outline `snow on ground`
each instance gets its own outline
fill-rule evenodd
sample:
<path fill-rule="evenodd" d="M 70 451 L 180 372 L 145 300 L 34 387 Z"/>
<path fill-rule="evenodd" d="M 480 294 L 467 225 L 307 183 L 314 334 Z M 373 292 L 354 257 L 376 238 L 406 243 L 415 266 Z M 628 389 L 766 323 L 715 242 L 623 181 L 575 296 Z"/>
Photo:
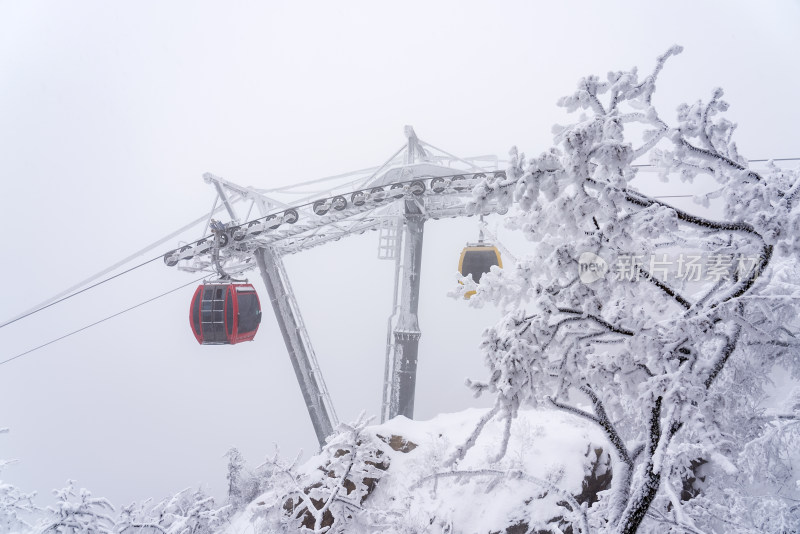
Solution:
<path fill-rule="evenodd" d="M 364 432 L 390 440 L 392 436 L 399 436 L 417 446 L 407 452 L 395 450 L 387 444 L 384 450 L 391 463 L 364 505 L 368 508 L 397 512 L 418 523 L 421 531 L 438 531 L 447 524 L 457 532 L 498 532 L 518 522 L 543 523 L 566 512 L 556 503 L 564 499 L 563 495 L 547 491 L 528 480 L 512 477 L 502 477 L 493 485 L 489 484 L 498 477 L 481 476 L 458 479 L 451 477 L 419 482 L 434 473 L 449 471 L 443 464 L 457 446 L 463 443 L 486 410 L 472 408 L 458 413 L 441 414 L 427 421 L 414 421 L 401 416 L 383 424 L 367 427 Z M 520 470 L 529 476 L 547 480 L 572 495 L 581 494 L 583 481 L 597 455 L 595 448 L 607 449 L 607 442 L 600 432 L 583 421 L 563 412 L 547 410 L 521 410 L 513 425 L 508 451 L 501 461 L 492 464 L 491 459 L 497 454 L 503 432 L 504 421 L 495 420 L 487 424 L 476 445 L 455 468 L 459 470 Z M 273 495 L 265 494 L 253 501 L 226 529 L 227 534 L 258 533 L 258 523 L 252 523 L 253 516 Z M 311 474 L 323 464 L 323 453 L 310 459 L 297 470 Z M 395 449 L 401 440 L 393 439 Z"/>

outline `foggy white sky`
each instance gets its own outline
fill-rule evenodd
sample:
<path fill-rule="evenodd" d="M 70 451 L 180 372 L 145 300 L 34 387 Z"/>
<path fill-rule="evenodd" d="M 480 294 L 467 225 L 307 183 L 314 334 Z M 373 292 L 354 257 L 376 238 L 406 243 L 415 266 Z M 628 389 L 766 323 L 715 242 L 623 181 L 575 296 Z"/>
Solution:
<path fill-rule="evenodd" d="M 686 47 L 663 71 L 654 101 L 667 118 L 678 103 L 708 97 L 717 85 L 725 89 L 741 152 L 749 158 L 800 156 L 794 125 L 800 122 L 799 93 L 800 7 L 793 1 L 692 3 L 588 2 L 409 2 L 391 5 L 377 2 L 0 2 L 0 161 L 3 229 L 1 320 L 9 318 L 176 229 L 209 209 L 215 193 L 200 178 L 206 170 L 243 185 L 278 186 L 380 164 L 403 143 L 402 125 L 413 124 L 420 138 L 458 155 L 506 154 L 513 144 L 532 154 L 551 146 L 550 125 L 568 120 L 554 102 L 572 90 L 580 76 L 636 66 L 644 73 L 673 42 Z M 280 334 L 267 307 L 256 342 L 235 347 L 198 347 L 186 323 L 192 287 L 0 367 L 0 426 L 12 429 L 0 438 L 0 457 L 21 460 L 1 475 L 25 491 L 38 490 L 50 504 L 49 491 L 70 479 L 119 505 L 203 483 L 217 496 L 224 495 L 225 451 L 234 444 L 255 465 L 278 443 L 286 455 L 317 446 Z M 285 262 L 341 420 L 379 411 L 386 323 L 391 304 L 393 265 L 376 259 L 377 234 L 367 234 L 287 258 Z M 465 376 L 484 376 L 478 345 L 481 329 L 498 317 L 496 309 L 475 310 L 448 298 L 460 248 L 477 234 L 473 221 L 429 221 L 425 231 L 420 320 L 422 331 L 416 406 L 419 419 L 476 404 L 463 386 Z M 0 360 L 191 280 L 190 276 L 156 263 L 118 281 L 0 330 Z"/>

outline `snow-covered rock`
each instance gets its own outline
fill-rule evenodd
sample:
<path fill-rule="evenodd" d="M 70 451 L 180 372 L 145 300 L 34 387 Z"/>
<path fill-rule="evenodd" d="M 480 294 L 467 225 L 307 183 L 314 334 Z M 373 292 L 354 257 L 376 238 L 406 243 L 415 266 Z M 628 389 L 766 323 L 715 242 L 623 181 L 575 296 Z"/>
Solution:
<path fill-rule="evenodd" d="M 597 499 L 596 493 L 608 487 L 611 476 L 606 440 L 600 432 L 585 422 L 566 413 L 548 410 L 522 410 L 512 424 L 511 438 L 504 459 L 494 462 L 505 427 L 504 421 L 489 421 L 475 446 L 454 467 L 444 467 L 453 450 L 464 442 L 487 410 L 473 409 L 451 414 L 441 414 L 428 421 L 413 421 L 401 416 L 378 426 L 353 425 L 332 437 L 322 451 L 297 468 L 274 462 L 276 468 L 269 470 L 272 481 L 270 489 L 256 499 L 228 526 L 227 533 L 297 531 L 341 532 L 457 532 L 471 533 L 549 531 L 559 525 L 563 530 L 582 515 L 573 508 L 589 506 Z"/>

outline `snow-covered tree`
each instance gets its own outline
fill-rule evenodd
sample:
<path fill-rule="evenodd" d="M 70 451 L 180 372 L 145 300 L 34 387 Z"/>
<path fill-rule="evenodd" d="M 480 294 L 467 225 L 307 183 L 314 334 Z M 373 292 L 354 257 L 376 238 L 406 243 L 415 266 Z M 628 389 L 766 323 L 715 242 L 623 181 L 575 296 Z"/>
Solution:
<path fill-rule="evenodd" d="M 389 463 L 382 449 L 386 446 L 373 435 L 363 431 L 369 421 L 362 413 L 353 424 L 340 423 L 337 433 L 328 438 L 322 452 L 323 466 L 306 480 L 306 488 L 301 492 L 295 492 L 290 498 L 291 514 L 299 521 L 299 526 L 309 531 L 334 533 L 351 531 L 364 518 L 360 513 L 364 502 L 387 468 Z"/>
<path fill-rule="evenodd" d="M 487 179 L 474 190 L 476 209 L 493 196 L 514 209 L 508 223 L 533 242 L 531 255 L 483 277 L 474 304 L 495 302 L 508 311 L 501 321 L 485 331 L 482 346 L 490 373 L 489 381 L 468 383 L 477 393 L 494 392 L 496 403 L 450 460 L 451 467 L 464 459 L 489 419 L 506 417 L 506 438 L 499 445 L 498 456 L 505 454 L 511 420 L 522 406 L 545 406 L 567 411 L 601 428 L 612 448 L 613 485 L 589 511 L 590 528 L 602 532 L 796 532 L 800 521 L 800 457 L 800 411 L 793 405 L 782 411 L 766 410 L 763 401 L 770 374 L 779 367 L 800 378 L 800 323 L 798 319 L 800 235 L 800 173 L 769 165 L 765 171 L 754 170 L 733 142 L 734 125 L 722 115 L 728 106 L 717 88 L 709 100 L 681 106 L 671 126 L 652 104 L 657 78 L 668 58 L 682 52 L 676 45 L 659 58 L 652 74 L 641 78 L 636 69 L 582 78 L 576 91 L 558 102 L 570 112 L 581 111 L 575 123 L 554 129 L 556 146 L 530 160 L 514 149 L 506 177 Z M 715 189 L 698 200 L 706 207 L 711 199 L 722 204 L 722 218 L 707 217 L 702 207 L 687 211 L 641 192 L 649 189 L 633 163 L 647 163 L 647 156 L 665 178 L 678 176 L 690 184 L 698 177 L 715 179 Z M 475 288 L 467 281 L 460 292 Z"/>
<path fill-rule="evenodd" d="M 228 461 L 228 503 L 232 513 L 237 512 L 267 490 L 272 481 L 273 473 L 269 466 L 269 462 L 263 464 L 255 469 L 249 469 L 242 454 L 235 448 L 231 448 L 226 454 Z"/>
<path fill-rule="evenodd" d="M 110 515 L 115 509 L 106 498 L 93 498 L 91 492 L 83 488 L 76 492 L 73 480 L 68 480 L 66 486 L 59 490 L 53 490 L 56 497 L 56 505 L 48 508 L 49 516 L 39 528 L 38 531 L 44 533 L 75 534 L 110 534 L 114 532 L 115 519 Z"/>
<path fill-rule="evenodd" d="M 151 515 L 151 501 L 148 499 L 140 503 L 135 502 L 127 506 L 122 507 L 114 529 L 121 534 L 167 534 L 162 526 L 158 524 L 158 518 Z"/>
<path fill-rule="evenodd" d="M 0 532 L 7 532 L 12 533 L 26 531 L 32 527 L 26 520 L 36 509 L 33 500 L 35 493 L 26 494 L 14 486 L 0 480 Z M 14 462 L 14 461 L 0 459 L 0 475 L 6 466 Z M 0 434 L 7 433 L 8 429 L 4 428 L 0 428 Z"/>
<path fill-rule="evenodd" d="M 242 482 L 243 472 L 245 468 L 245 462 L 243 457 L 239 451 L 235 447 L 228 450 L 226 454 L 228 461 L 228 472 L 227 476 L 228 484 L 228 500 L 231 505 L 238 509 L 243 503 L 243 497 Z"/>
<path fill-rule="evenodd" d="M 115 524 L 115 532 L 122 534 L 211 534 L 223 531 L 231 514 L 231 505 L 216 508 L 214 499 L 201 488 L 195 489 L 187 488 L 153 505 L 150 499 L 140 503 L 133 503 L 122 508 Z"/>
<path fill-rule="evenodd" d="M 147 511 L 148 523 L 155 523 L 168 534 L 212 534 L 221 530 L 228 519 L 228 507 L 216 508 L 214 499 L 199 488 L 195 490 L 187 488 L 160 502 Z"/>
<path fill-rule="evenodd" d="M 267 491 L 258 498 L 253 516 L 259 532 L 306 532 L 323 533 L 374 532 L 384 516 L 381 510 L 374 510 L 364 505 L 366 500 L 375 488 L 390 463 L 384 451 L 390 446 L 370 432 L 364 431 L 369 420 L 362 413 L 356 421 L 349 424 L 341 423 L 334 434 L 328 438 L 321 452 L 314 459 L 315 468 L 307 469 L 297 467 L 297 459 L 289 463 L 280 461 L 277 454 L 256 469 L 266 481 Z"/>

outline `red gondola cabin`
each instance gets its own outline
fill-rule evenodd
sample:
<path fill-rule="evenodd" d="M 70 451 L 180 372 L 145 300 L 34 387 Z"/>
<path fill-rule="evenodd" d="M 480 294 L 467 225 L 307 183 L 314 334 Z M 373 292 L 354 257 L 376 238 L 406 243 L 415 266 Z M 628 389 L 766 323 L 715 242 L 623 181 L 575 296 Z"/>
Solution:
<path fill-rule="evenodd" d="M 211 283 L 198 286 L 193 296 L 190 309 L 190 325 L 198 343 L 205 345 L 234 344 L 253 339 L 258 329 L 261 318 L 260 300 L 252 284 Z"/>

